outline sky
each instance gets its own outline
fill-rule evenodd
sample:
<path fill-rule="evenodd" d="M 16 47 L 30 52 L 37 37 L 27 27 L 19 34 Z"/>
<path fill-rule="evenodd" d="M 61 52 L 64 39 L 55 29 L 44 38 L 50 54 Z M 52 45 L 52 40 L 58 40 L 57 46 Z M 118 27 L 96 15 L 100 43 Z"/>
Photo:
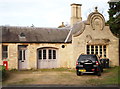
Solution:
<path fill-rule="evenodd" d="M 82 4 L 81 11 L 82 16 L 82 20 L 86 20 L 88 15 L 92 12 L 93 12 L 95 7 L 97 6 L 98 7 L 98 11 L 104 15 L 106 22 L 109 18 L 108 16 L 108 12 L 109 6 L 107 2 L 110 0 L 0 0 L 0 27 L 2 24 L 2 26 L 6 25 L 11 26 L 28 26 L 28 27 L 32 26 L 32 24 L 36 27 L 58 27 L 63 21 L 65 25 L 66 24 L 70 24 L 71 10 L 70 4 L 74 3 L 78 4 Z"/>

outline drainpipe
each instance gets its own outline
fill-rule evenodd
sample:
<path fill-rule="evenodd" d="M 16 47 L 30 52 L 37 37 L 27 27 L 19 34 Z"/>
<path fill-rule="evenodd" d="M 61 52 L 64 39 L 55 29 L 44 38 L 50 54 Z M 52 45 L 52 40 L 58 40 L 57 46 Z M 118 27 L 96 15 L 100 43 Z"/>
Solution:
<path fill-rule="evenodd" d="M 68 40 L 72 31 L 72 28 L 71 28 L 64 42 L 66 43 Z"/>

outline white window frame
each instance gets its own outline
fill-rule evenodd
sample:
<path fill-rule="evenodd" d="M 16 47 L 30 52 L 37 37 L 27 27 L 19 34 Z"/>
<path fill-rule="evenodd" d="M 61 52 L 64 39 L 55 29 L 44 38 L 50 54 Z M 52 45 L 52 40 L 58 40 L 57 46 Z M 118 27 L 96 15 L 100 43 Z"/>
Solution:
<path fill-rule="evenodd" d="M 97 53 L 97 55 L 99 55 L 100 57 L 107 57 L 107 45 L 86 45 L 86 54 L 90 53 L 89 54 L 96 54 Z M 88 52 L 88 48 L 89 48 L 89 52 Z M 93 50 L 93 48 L 94 48 L 94 52 L 92 50 Z M 96 51 L 96 48 L 97 48 L 97 51 Z M 94 47 L 93 46 L 94 46 Z M 93 47 L 93 48 L 92 47 Z"/>
<path fill-rule="evenodd" d="M 42 49 L 38 49 L 38 53 L 37 56 L 38 54 L 38 59 L 41 60 L 54 60 L 57 59 L 57 49 L 51 48 L 40 48 Z M 43 59 L 43 50 L 46 50 L 46 59 Z M 50 54 L 49 55 L 49 50 L 51 50 L 51 58 L 49 58 Z M 40 55 L 39 53 L 41 50 L 41 59 L 40 58 L 39 54 Z M 54 59 L 53 51 L 55 51 L 55 57 Z"/>

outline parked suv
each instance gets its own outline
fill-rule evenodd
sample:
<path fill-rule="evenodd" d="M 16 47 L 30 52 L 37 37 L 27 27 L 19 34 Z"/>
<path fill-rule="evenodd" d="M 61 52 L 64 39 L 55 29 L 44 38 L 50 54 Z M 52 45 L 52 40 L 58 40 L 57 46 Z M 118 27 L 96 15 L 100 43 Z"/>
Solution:
<path fill-rule="evenodd" d="M 103 72 L 103 68 L 99 60 L 99 57 L 97 55 L 93 54 L 88 54 L 90 55 L 85 54 L 81 54 L 78 59 L 76 63 L 76 74 L 79 76 L 83 74 L 84 73 L 94 73 L 98 75 L 99 76 L 101 76 L 101 72 Z"/>

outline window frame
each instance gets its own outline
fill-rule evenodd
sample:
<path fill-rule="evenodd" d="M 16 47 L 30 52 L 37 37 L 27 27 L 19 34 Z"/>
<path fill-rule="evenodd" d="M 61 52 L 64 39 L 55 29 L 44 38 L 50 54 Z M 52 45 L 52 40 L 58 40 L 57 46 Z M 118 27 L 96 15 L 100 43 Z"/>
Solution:
<path fill-rule="evenodd" d="M 2 59 L 7 59 L 8 57 L 8 45 L 2 45 Z M 6 48 L 5 49 L 7 50 L 4 50 L 4 48 L 5 46 Z"/>
<path fill-rule="evenodd" d="M 46 49 L 43 49 L 42 53 L 43 51 L 42 55 L 43 53 L 43 60 L 47 59 L 47 53 Z"/>
<path fill-rule="evenodd" d="M 39 60 L 53 60 L 57 59 L 57 49 L 53 48 L 40 48 L 40 50 L 39 48 L 37 52 L 39 52 L 37 53 L 38 59 Z M 45 54 L 44 55 L 43 50 L 46 50 L 46 54 Z M 43 58 L 45 55 L 47 56 L 45 57 L 47 58 Z M 41 54 L 41 58 L 40 59 L 40 54 Z M 41 53 L 39 53 L 40 51 Z"/>
<path fill-rule="evenodd" d="M 56 51 L 57 50 L 53 50 L 53 55 L 52 55 L 54 60 L 55 58 L 56 60 L 56 54 L 57 56 Z M 54 55 L 54 53 L 55 53 L 55 54 Z"/>
<path fill-rule="evenodd" d="M 107 45 L 86 45 L 86 54 L 89 54 L 87 53 L 92 54 L 96 54 L 100 56 L 101 57 L 107 57 Z M 93 48 L 93 46 L 94 46 L 94 47 Z"/>

